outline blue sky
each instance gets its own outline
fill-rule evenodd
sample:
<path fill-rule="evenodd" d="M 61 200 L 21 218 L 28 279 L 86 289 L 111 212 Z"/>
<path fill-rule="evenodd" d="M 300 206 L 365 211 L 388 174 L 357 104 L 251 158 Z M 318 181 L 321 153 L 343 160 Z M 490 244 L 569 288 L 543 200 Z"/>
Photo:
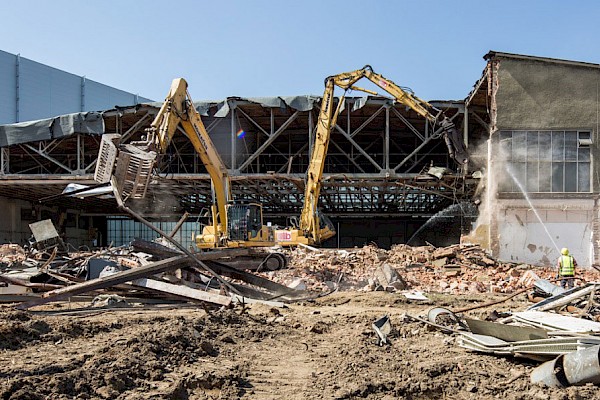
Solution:
<path fill-rule="evenodd" d="M 411 87 L 419 97 L 427 99 L 463 99 L 480 76 L 485 64 L 482 56 L 490 50 L 600 63 L 600 1 L 515 0 L 493 1 L 460 0 L 450 1 L 397 1 L 318 0 L 296 1 L 239 0 L 219 1 L 115 1 L 21 0 L 1 2 L 0 49 L 128 91 L 157 100 L 163 100 L 173 77 L 187 78 L 193 99 L 219 99 L 229 96 L 268 96 L 306 94 L 322 94 L 324 77 L 371 64 L 376 71 L 404 86 Z"/>

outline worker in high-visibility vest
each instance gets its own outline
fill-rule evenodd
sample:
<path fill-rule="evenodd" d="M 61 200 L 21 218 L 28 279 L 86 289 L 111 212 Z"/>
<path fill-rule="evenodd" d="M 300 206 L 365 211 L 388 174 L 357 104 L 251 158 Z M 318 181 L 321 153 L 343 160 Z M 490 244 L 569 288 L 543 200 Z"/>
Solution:
<path fill-rule="evenodd" d="M 558 259 L 558 276 L 556 277 L 561 277 L 561 287 L 567 289 L 574 288 L 575 267 L 577 266 L 577 263 L 573 256 L 569 255 L 569 250 L 566 248 L 561 248 L 561 255 Z"/>

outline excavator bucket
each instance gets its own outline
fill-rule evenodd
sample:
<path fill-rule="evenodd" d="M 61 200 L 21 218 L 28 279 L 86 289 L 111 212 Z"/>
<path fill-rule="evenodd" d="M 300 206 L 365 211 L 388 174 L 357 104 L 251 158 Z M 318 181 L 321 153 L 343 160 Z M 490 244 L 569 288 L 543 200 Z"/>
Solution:
<path fill-rule="evenodd" d="M 116 134 L 105 134 L 102 138 L 98 159 L 94 176 L 94 180 L 100 183 L 107 183 L 114 177 L 119 192 L 124 200 L 131 198 L 138 199 L 145 197 L 149 185 L 156 156 L 155 152 L 142 149 L 130 144 L 124 145 L 114 144 L 119 141 L 120 135 Z"/>
<path fill-rule="evenodd" d="M 444 140 L 448 148 L 449 154 L 451 158 L 452 158 L 460 165 L 466 164 L 469 160 L 469 156 L 467 151 L 461 135 L 456 128 L 454 124 L 450 119 L 446 117 L 440 122 L 440 126 L 444 129 Z"/>
<path fill-rule="evenodd" d="M 99 183 L 106 183 L 110 182 L 117 156 L 117 148 L 114 142 L 122 136 L 118 134 L 104 134 L 102 137 L 94 175 L 94 180 Z"/>
<path fill-rule="evenodd" d="M 119 153 L 114 174 L 118 188 L 124 200 L 129 198 L 140 199 L 145 197 L 150 181 L 156 157 L 156 153 L 143 151 L 132 145 L 123 145 Z"/>

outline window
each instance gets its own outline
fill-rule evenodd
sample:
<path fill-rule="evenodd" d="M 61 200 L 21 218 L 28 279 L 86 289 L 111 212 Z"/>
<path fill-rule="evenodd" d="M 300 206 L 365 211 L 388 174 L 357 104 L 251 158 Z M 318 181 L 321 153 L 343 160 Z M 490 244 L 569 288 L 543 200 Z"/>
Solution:
<path fill-rule="evenodd" d="M 151 229 L 139 222 L 126 218 L 109 216 L 107 219 L 107 225 L 108 243 L 112 243 L 113 246 L 118 246 L 125 245 L 133 240 L 137 238 L 149 241 L 156 239 L 159 235 Z M 196 218 L 190 217 L 179 230 L 174 237 L 181 244 L 188 248 L 196 243 L 193 241 L 194 233 L 199 233 L 200 226 Z M 154 221 L 153 225 L 159 228 L 165 232 L 169 232 L 173 230 L 177 222 L 173 221 L 161 220 L 163 221 Z"/>
<path fill-rule="evenodd" d="M 590 154 L 591 132 L 587 131 L 501 131 L 499 134 L 501 158 L 507 162 L 508 173 L 499 179 L 499 190 L 503 192 L 520 192 L 519 185 L 528 192 L 591 192 L 591 162 Z"/>

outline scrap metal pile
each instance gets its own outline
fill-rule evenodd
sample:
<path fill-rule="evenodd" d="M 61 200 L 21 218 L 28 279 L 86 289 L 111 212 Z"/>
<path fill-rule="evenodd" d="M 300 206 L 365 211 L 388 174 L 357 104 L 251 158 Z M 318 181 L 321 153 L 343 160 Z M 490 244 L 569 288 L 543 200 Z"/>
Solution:
<path fill-rule="evenodd" d="M 550 281 L 539 277 L 530 269 L 518 281 L 528 287 L 500 300 L 453 310 L 437 307 L 430 308 L 425 316 L 416 316 L 405 315 L 405 321 L 419 321 L 454 336 L 457 345 L 470 351 L 507 357 L 523 358 L 531 361 L 543 363 L 532 370 L 530 376 L 531 383 L 548 387 L 559 388 L 589 384 L 600 384 L 600 290 L 600 282 L 586 282 L 567 290 L 555 285 Z M 532 304 L 522 311 L 502 311 L 494 310 L 482 319 L 473 317 L 469 312 L 499 304 L 519 294 L 526 294 Z M 385 340 L 386 336 L 382 334 L 376 322 L 372 325 L 377 334 Z M 584 275 L 594 274 L 588 272 Z"/>
<path fill-rule="evenodd" d="M 85 300 L 97 304 L 99 299 L 110 297 L 110 301 L 140 303 L 175 302 L 199 302 L 221 306 L 226 306 L 236 302 L 245 302 L 278 300 L 274 303 L 317 296 L 315 294 L 286 287 L 259 276 L 238 266 L 240 261 L 255 256 L 252 249 L 227 249 L 198 253 L 189 256 L 181 252 L 154 242 L 136 240 L 126 246 L 82 251 L 67 252 L 66 248 L 57 243 L 45 249 L 30 248 L 26 249 L 14 244 L 0 246 L 0 302 L 18 303 L 16 308 L 23 309 L 55 301 L 69 300 Z M 276 258 L 267 257 L 262 264 L 266 268 L 273 266 L 280 267 L 280 256 L 275 252 Z M 237 262 L 232 267 L 228 264 L 233 261 Z"/>

